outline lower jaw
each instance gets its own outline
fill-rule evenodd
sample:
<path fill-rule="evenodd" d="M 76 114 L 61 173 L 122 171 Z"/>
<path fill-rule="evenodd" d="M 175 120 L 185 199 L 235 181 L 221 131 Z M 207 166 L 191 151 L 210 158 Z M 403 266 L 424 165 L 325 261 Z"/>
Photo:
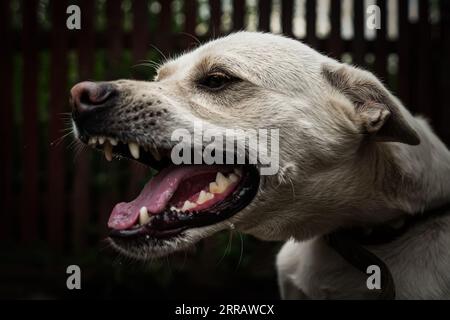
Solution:
<path fill-rule="evenodd" d="M 111 229 L 109 235 L 112 240 L 117 240 L 121 243 L 128 240 L 147 239 L 169 239 L 181 235 L 185 230 L 214 225 L 229 219 L 249 205 L 258 192 L 260 178 L 257 167 L 249 165 L 244 167 L 243 174 L 241 181 L 234 191 L 222 201 L 200 212 L 175 212 L 167 209 L 160 213 L 153 216 L 151 221 L 147 224 L 130 229 L 120 230 Z"/>

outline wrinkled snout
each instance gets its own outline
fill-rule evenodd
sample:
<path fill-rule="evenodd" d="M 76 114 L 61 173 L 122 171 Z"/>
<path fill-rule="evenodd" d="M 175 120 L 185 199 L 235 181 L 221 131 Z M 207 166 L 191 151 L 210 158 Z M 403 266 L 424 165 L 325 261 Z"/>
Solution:
<path fill-rule="evenodd" d="M 115 80 L 117 81 L 93 82 L 87 81 L 76 84 L 70 91 L 70 100 L 72 111 L 72 118 L 77 138 L 86 144 L 92 137 L 107 137 L 128 142 L 142 141 L 152 132 L 165 137 L 170 135 L 170 131 L 161 134 L 163 128 L 166 128 L 173 119 L 168 114 L 167 105 L 159 91 L 160 86 L 150 82 L 127 80 Z"/>

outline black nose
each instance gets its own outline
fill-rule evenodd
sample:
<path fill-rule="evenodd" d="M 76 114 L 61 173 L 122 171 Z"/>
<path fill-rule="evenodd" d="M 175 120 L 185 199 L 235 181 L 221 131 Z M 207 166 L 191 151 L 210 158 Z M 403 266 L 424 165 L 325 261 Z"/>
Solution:
<path fill-rule="evenodd" d="M 86 115 L 98 110 L 98 109 L 107 107 L 113 105 L 112 100 L 116 95 L 116 91 L 114 88 L 114 86 L 109 83 L 102 82 L 98 83 L 85 81 L 87 82 L 81 82 L 72 87 L 71 91 L 71 95 L 72 111 L 74 116 L 79 117 Z"/>

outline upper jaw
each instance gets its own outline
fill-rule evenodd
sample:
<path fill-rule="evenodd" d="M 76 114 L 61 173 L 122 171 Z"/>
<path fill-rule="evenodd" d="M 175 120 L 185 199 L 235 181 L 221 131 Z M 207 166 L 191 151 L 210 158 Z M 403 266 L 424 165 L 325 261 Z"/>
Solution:
<path fill-rule="evenodd" d="M 160 169 L 170 164 L 170 147 L 158 147 L 154 142 L 141 141 L 141 139 L 116 134 L 114 138 L 112 135 L 86 135 L 78 136 L 78 139 L 92 148 L 103 151 L 106 160 L 111 161 L 115 157 L 123 157 L 135 160 L 145 165 L 156 169 Z"/>

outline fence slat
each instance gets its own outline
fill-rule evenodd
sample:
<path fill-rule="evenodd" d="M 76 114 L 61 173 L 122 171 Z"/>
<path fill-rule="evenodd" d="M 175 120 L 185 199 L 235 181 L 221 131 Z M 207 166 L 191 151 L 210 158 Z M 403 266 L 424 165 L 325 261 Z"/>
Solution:
<path fill-rule="evenodd" d="M 364 60 L 365 49 L 364 30 L 365 26 L 364 21 L 365 9 L 363 1 L 353 1 L 353 10 L 354 14 L 353 25 L 354 34 L 353 43 L 352 48 L 353 46 L 353 63 L 359 66 L 365 66 L 365 58 Z"/>
<path fill-rule="evenodd" d="M 408 0 L 399 0 L 398 7 L 398 14 L 399 32 L 397 46 L 398 44 L 398 55 L 399 59 L 398 72 L 398 88 L 399 96 L 402 101 L 406 107 L 411 108 L 410 97 L 410 55 L 409 51 L 410 35 L 408 13 Z"/>
<path fill-rule="evenodd" d="M 132 2 L 133 21 L 132 44 L 132 54 L 134 63 L 138 63 L 141 60 L 146 59 L 147 52 L 149 44 L 149 35 L 150 31 L 149 26 L 149 17 L 146 0 L 136 0 Z M 186 21 L 188 21 L 188 17 L 186 15 Z"/>
<path fill-rule="evenodd" d="M 259 30 L 262 31 L 266 31 L 266 32 L 270 31 L 270 19 L 271 13 L 272 1 L 270 0 L 260 0 L 259 3 Z"/>
<path fill-rule="evenodd" d="M 23 34 L 22 43 L 24 64 L 23 65 L 23 83 L 22 92 L 24 93 L 22 102 L 23 130 L 23 139 L 24 141 L 22 153 L 23 164 L 22 199 L 22 208 L 20 220 L 21 226 L 21 239 L 26 243 L 37 240 L 38 236 L 38 225 L 39 207 L 38 198 L 38 173 L 39 167 L 38 163 L 39 159 L 38 154 L 38 130 L 37 121 L 38 117 L 37 106 L 38 97 L 37 94 L 38 56 L 35 33 L 37 29 L 37 0 L 22 1 L 23 9 Z"/>
<path fill-rule="evenodd" d="M 1 126 L 0 131 L 4 150 L 10 150 L 2 154 L 2 164 L 0 170 L 0 193 L 2 197 L 0 213 L 0 240 L 12 240 L 12 231 L 13 195 L 12 190 L 13 168 L 13 101 L 12 97 L 13 89 L 11 78 L 13 72 L 12 67 L 13 63 L 12 54 L 12 35 L 10 23 L 10 0 L 0 1 L 0 37 L 3 41 L 0 47 L 0 83 L 2 90 L 2 103 L 0 111 Z"/>
<path fill-rule="evenodd" d="M 161 50 L 163 54 L 167 56 L 172 48 L 173 42 L 169 40 L 172 34 L 172 30 L 171 26 L 172 20 L 172 5 L 171 7 L 172 2 L 171 0 L 161 1 L 161 10 L 159 14 L 159 20 L 157 33 L 156 40 L 156 44 L 160 51 Z"/>
<path fill-rule="evenodd" d="M 110 80 L 114 79 L 117 75 L 117 68 L 121 63 L 122 61 L 123 45 L 122 41 L 123 29 L 122 19 L 123 17 L 121 9 L 121 0 L 110 0 L 106 2 L 107 24 L 106 30 L 107 34 L 115 35 L 107 38 L 107 79 L 104 80 Z"/>
<path fill-rule="evenodd" d="M 67 39 L 66 34 L 66 17 L 65 13 L 67 5 L 65 0 L 54 1 L 51 2 L 52 36 L 50 76 L 50 97 L 49 128 L 49 148 L 48 167 L 47 224 L 47 238 L 51 246 L 60 250 L 63 248 L 64 241 L 64 217 L 66 213 L 65 206 L 65 187 L 64 160 L 64 143 L 51 144 L 62 136 L 63 129 L 61 115 L 67 109 L 67 47 L 66 43 Z"/>
<path fill-rule="evenodd" d="M 431 30 L 429 20 L 429 1 L 419 1 L 419 19 L 418 26 L 419 30 L 418 47 L 418 75 L 415 89 L 418 93 L 418 99 L 417 104 L 418 108 L 418 112 L 428 117 L 432 115 L 431 109 L 432 107 L 430 103 L 431 91 L 430 70 L 431 72 Z"/>
<path fill-rule="evenodd" d="M 245 8 L 245 1 L 243 0 L 233 0 L 233 29 L 236 30 L 243 30 L 244 28 Z"/>
<path fill-rule="evenodd" d="M 72 205 L 73 209 L 72 218 L 72 224 L 73 232 L 72 236 L 73 246 L 76 251 L 83 249 L 87 243 L 87 235 L 86 231 L 88 224 L 91 211 L 90 198 L 91 181 L 90 176 L 91 169 L 90 165 L 91 155 L 90 151 L 84 151 L 75 155 L 74 162 L 74 171 L 73 192 Z M 95 43 L 94 24 L 94 2 L 90 0 L 81 0 L 81 6 L 83 9 L 83 28 L 77 32 L 78 59 L 79 63 L 79 76 L 81 80 L 93 79 Z"/>
<path fill-rule="evenodd" d="M 185 16 L 184 31 L 187 35 L 185 37 L 182 45 L 182 49 L 190 48 L 193 42 L 196 37 L 196 27 L 197 21 L 196 23 L 197 11 L 197 4 L 196 0 L 186 0 L 184 3 L 184 12 Z M 211 14 L 211 19 L 213 19 L 213 11 Z M 197 46 L 197 43 L 193 44 Z"/>
<path fill-rule="evenodd" d="M 447 146 L 450 146 L 450 128 L 449 124 L 450 114 L 450 104 L 448 100 L 448 94 L 450 91 L 450 81 L 448 81 L 448 76 L 450 73 L 450 1 L 441 0 L 440 3 L 440 44 L 441 48 L 440 52 L 441 58 L 439 61 L 440 77 L 440 92 L 441 100 L 440 98 L 441 105 L 439 105 L 439 117 L 434 120 L 438 124 L 439 132 L 441 132 L 441 136 L 445 139 Z"/>
<path fill-rule="evenodd" d="M 293 18 L 293 10 L 294 12 L 293 0 L 282 0 L 281 16 L 282 30 L 284 34 L 292 37 L 293 35 L 293 28 L 292 24 Z"/>
<path fill-rule="evenodd" d="M 317 4 L 316 0 L 307 0 L 306 3 L 306 42 L 312 47 L 316 49 L 317 49 L 317 39 L 316 30 L 317 8 Z"/>
<path fill-rule="evenodd" d="M 387 83 L 387 47 L 386 43 L 387 23 L 387 0 L 378 0 L 377 3 L 380 9 L 380 21 L 381 25 L 376 34 L 376 39 L 375 62 L 375 72 L 380 79 L 385 83 Z"/>
<path fill-rule="evenodd" d="M 340 60 L 343 49 L 341 35 L 341 0 L 335 0 L 331 1 L 330 16 L 331 29 L 330 34 L 328 41 L 328 53 L 333 57 Z"/>
<path fill-rule="evenodd" d="M 221 6 L 221 2 L 219 1 L 210 0 L 209 2 L 210 10 L 210 29 L 209 27 L 210 32 L 213 37 L 219 37 L 221 34 L 221 17 L 222 13 Z"/>

